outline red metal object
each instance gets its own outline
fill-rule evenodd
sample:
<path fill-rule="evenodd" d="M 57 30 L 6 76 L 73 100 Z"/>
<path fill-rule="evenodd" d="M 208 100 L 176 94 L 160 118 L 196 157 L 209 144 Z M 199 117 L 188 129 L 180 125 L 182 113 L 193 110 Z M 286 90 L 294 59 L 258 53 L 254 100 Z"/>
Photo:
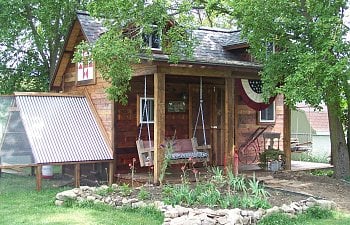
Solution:
<path fill-rule="evenodd" d="M 239 158 L 238 151 L 235 150 L 234 153 L 234 158 L 233 171 L 235 176 L 239 175 L 238 174 L 238 170 Z"/>

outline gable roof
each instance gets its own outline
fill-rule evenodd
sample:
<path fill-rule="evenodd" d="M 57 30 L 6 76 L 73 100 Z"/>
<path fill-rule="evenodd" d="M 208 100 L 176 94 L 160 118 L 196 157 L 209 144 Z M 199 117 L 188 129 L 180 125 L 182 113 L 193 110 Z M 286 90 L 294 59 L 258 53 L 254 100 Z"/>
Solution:
<path fill-rule="evenodd" d="M 234 54 L 225 50 L 225 47 L 236 45 L 246 44 L 246 41 L 241 38 L 239 31 L 234 31 L 225 29 L 211 28 L 207 28 L 201 27 L 193 32 L 194 37 L 198 40 L 198 44 L 195 48 L 193 54 L 193 58 L 180 60 L 183 62 L 216 65 L 244 67 L 256 69 L 260 69 L 262 65 L 252 62 L 242 61 Z M 88 41 L 94 43 L 100 35 L 108 29 L 103 27 L 101 20 L 91 17 L 87 12 L 79 11 L 77 13 L 77 18 Z M 163 61 L 167 61 L 168 57 L 166 54 L 153 54 L 155 60 Z"/>
<path fill-rule="evenodd" d="M 33 157 L 33 163 L 41 164 L 50 163 L 78 162 L 95 161 L 106 161 L 114 159 L 108 143 L 91 110 L 88 101 L 85 96 L 47 95 L 34 95 L 26 93 L 16 93 L 15 100 L 25 132 L 28 139 Z"/>

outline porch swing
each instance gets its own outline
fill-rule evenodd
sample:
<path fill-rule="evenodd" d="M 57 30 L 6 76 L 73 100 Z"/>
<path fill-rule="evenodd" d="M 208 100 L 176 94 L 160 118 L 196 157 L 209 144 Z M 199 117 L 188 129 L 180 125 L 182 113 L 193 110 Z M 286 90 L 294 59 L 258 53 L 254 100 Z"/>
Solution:
<path fill-rule="evenodd" d="M 200 81 L 199 106 L 196 121 L 194 128 L 193 134 L 191 140 L 192 145 L 193 149 L 194 150 L 198 151 L 198 150 L 202 151 L 207 152 L 208 156 L 211 148 L 211 145 L 208 145 L 207 143 L 205 127 L 204 113 L 203 110 L 203 84 L 202 77 L 200 77 Z M 199 146 L 198 143 L 196 136 L 197 127 L 199 120 L 199 118 L 201 118 L 203 134 L 203 145 Z"/>
<path fill-rule="evenodd" d="M 140 164 L 141 167 L 147 166 L 151 166 L 153 165 L 154 153 L 154 149 L 153 142 L 151 139 L 150 133 L 149 118 L 149 114 L 147 102 L 147 79 L 145 75 L 144 77 L 144 102 L 141 117 L 138 139 L 136 141 L 136 145 L 137 147 Z M 146 119 L 147 133 L 148 141 L 143 141 L 141 138 L 143 124 L 143 120 L 144 116 Z M 141 101 L 141 107 L 142 105 L 142 99 Z"/>
<path fill-rule="evenodd" d="M 209 151 L 211 148 L 211 146 L 207 144 L 205 133 L 205 129 L 203 110 L 202 87 L 202 77 L 200 83 L 200 101 L 198 114 L 192 139 L 178 139 L 174 140 L 174 148 L 172 154 L 168 157 L 170 157 L 170 164 L 187 163 L 190 158 L 198 162 L 203 162 L 205 165 L 209 158 Z M 136 141 L 136 145 L 138 153 L 140 164 L 141 167 L 148 166 L 152 166 L 154 158 L 154 145 L 151 139 L 149 123 L 149 115 L 147 99 L 147 81 L 145 75 L 144 84 L 144 98 L 145 100 L 143 105 L 141 118 L 146 118 L 147 134 L 148 140 L 144 142 L 141 138 L 143 122 L 141 121 L 138 137 Z M 202 121 L 203 133 L 204 145 L 199 147 L 196 137 L 195 137 L 200 115 Z"/>

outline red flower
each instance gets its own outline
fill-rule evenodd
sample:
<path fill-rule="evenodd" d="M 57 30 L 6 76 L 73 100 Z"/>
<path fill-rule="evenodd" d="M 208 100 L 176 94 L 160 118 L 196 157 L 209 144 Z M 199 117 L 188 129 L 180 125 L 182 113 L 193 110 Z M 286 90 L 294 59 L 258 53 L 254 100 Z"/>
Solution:
<path fill-rule="evenodd" d="M 188 161 L 192 161 L 192 157 L 191 156 L 188 160 Z"/>
<path fill-rule="evenodd" d="M 198 172 L 198 170 L 196 169 L 194 169 L 191 171 L 195 174 L 199 173 Z"/>

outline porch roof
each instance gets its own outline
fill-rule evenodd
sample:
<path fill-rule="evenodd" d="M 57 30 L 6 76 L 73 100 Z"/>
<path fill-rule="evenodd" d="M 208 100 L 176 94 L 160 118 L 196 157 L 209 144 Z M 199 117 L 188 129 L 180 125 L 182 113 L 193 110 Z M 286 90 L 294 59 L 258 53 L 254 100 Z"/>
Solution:
<path fill-rule="evenodd" d="M 242 39 L 240 31 L 234 31 L 225 29 L 211 28 L 200 27 L 193 33 L 199 44 L 195 47 L 192 59 L 184 59 L 180 62 L 189 63 L 193 63 L 215 65 L 242 67 L 260 69 L 262 65 L 252 62 L 239 60 L 239 56 L 224 49 L 229 46 L 246 44 L 246 41 Z M 92 43 L 96 41 L 107 29 L 102 24 L 101 20 L 91 17 L 87 12 L 81 11 L 77 11 L 77 18 L 82 28 L 82 30 L 88 41 Z M 154 59 L 158 61 L 168 61 L 168 55 L 157 53 L 159 54 L 154 54 Z"/>

